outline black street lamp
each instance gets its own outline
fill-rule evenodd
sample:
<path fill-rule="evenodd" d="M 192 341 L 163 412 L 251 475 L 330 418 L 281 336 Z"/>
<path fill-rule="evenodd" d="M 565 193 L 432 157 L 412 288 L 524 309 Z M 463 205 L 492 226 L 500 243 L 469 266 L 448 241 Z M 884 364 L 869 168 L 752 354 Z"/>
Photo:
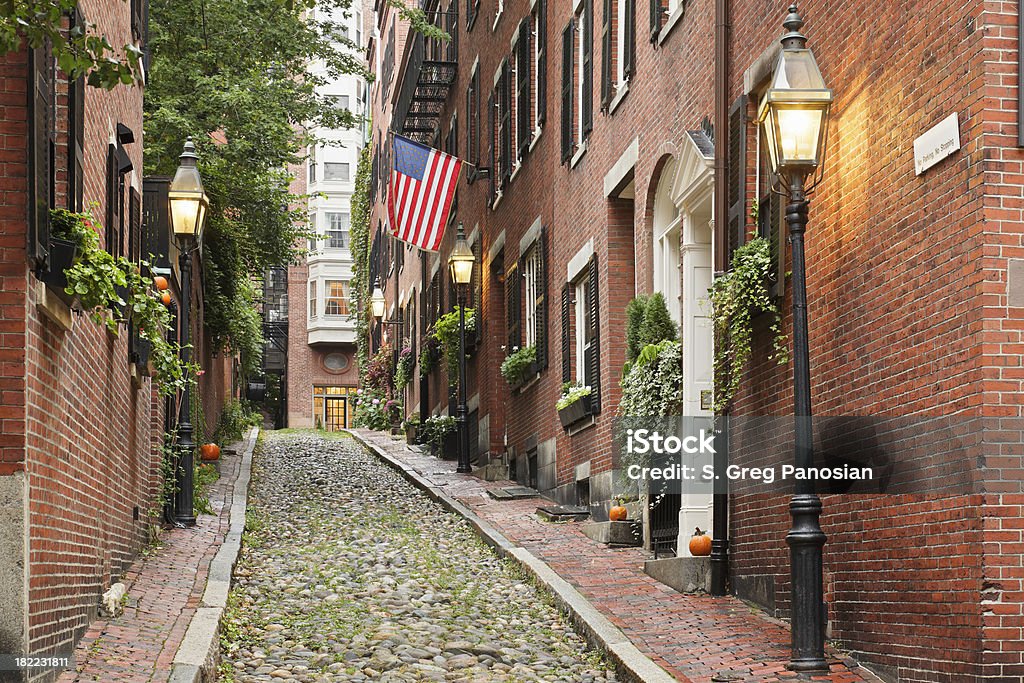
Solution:
<path fill-rule="evenodd" d="M 169 187 L 169 200 L 173 231 L 180 244 L 179 260 L 181 283 L 181 302 L 179 319 L 182 331 L 180 349 L 182 363 L 186 365 L 191 362 L 190 328 L 192 253 L 201 243 L 208 202 L 196 163 L 198 158 L 193 143 L 189 137 L 180 158 L 180 164 Z M 185 383 L 179 408 L 178 429 L 179 457 L 176 472 L 175 521 L 181 526 L 194 526 L 196 522 L 193 510 L 193 476 L 195 444 L 193 440 L 193 426 L 191 422 L 191 399 L 190 382 Z"/>
<path fill-rule="evenodd" d="M 783 184 L 782 192 L 789 200 L 786 211 L 792 255 L 795 439 L 795 464 L 798 469 L 813 467 L 807 304 L 804 238 L 808 217 L 807 193 L 820 181 L 829 111 L 834 95 L 826 86 L 811 50 L 806 47 L 807 39 L 800 31 L 805 22 L 792 4 L 783 26 L 788 30 L 781 40 L 783 48 L 775 69 L 771 85 L 760 103 L 759 120 L 764 129 L 773 170 Z M 788 668 L 797 671 L 823 671 L 829 669 L 824 653 L 826 607 L 823 600 L 822 549 L 827 539 L 820 526 L 821 500 L 815 492 L 813 480 L 797 480 L 790 506 L 792 526 L 786 538 L 791 554 L 791 658 Z"/>
<path fill-rule="evenodd" d="M 448 261 L 451 278 L 458 290 L 459 322 L 460 343 L 457 417 L 459 446 L 457 473 L 471 473 L 467 423 L 467 407 L 466 326 L 465 321 L 466 289 L 471 281 L 475 257 L 466 240 L 462 223 L 459 222 L 456 243 Z"/>

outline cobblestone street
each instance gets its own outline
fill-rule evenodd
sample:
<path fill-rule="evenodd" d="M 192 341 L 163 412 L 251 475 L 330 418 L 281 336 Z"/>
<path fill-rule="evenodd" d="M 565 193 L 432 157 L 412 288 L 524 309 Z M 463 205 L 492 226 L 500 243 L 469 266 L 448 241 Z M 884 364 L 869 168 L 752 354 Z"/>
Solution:
<path fill-rule="evenodd" d="M 581 639 L 548 601 L 507 562 L 482 543 L 464 520 L 444 510 L 349 438 L 328 439 L 302 434 L 270 433 L 256 455 L 244 545 L 224 624 L 221 681 L 561 681 L 577 683 L 617 680 L 606 664 Z"/>

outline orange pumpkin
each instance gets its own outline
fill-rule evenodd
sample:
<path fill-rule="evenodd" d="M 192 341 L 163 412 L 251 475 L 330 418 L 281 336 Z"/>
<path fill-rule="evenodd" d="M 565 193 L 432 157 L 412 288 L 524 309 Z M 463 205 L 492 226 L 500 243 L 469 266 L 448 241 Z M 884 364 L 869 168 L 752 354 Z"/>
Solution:
<path fill-rule="evenodd" d="M 615 505 L 609 509 L 609 519 L 612 521 L 625 521 L 628 517 L 628 511 L 626 507 L 622 505 Z"/>
<path fill-rule="evenodd" d="M 170 306 L 171 302 L 171 296 L 169 292 L 163 291 L 160 296 L 162 303 L 166 306 Z"/>
<path fill-rule="evenodd" d="M 202 461 L 209 462 L 218 460 L 220 455 L 220 447 L 214 443 L 208 443 L 200 446 L 200 452 Z"/>
<path fill-rule="evenodd" d="M 166 278 L 162 276 L 155 276 L 153 280 L 155 288 L 160 291 L 168 290 L 168 282 Z"/>
<path fill-rule="evenodd" d="M 710 555 L 712 546 L 712 538 L 696 527 L 695 533 L 689 542 L 689 550 L 692 556 L 706 556 Z"/>

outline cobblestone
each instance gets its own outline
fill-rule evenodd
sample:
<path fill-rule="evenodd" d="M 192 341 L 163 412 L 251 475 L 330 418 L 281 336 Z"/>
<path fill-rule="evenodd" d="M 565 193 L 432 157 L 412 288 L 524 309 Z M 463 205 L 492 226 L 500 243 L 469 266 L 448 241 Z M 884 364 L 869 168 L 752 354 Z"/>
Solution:
<path fill-rule="evenodd" d="M 550 681 L 586 683 L 617 680 L 597 653 L 591 651 L 549 601 L 507 561 L 499 559 L 461 518 L 445 511 L 351 439 L 328 439 L 300 434 L 270 435 L 256 457 L 245 541 L 225 619 L 221 681 L 383 681 Z"/>

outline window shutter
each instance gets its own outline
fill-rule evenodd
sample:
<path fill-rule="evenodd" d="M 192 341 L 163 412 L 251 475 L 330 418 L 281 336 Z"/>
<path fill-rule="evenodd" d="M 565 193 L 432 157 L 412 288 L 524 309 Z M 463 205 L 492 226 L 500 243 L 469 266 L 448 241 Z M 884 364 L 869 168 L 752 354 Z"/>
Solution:
<path fill-rule="evenodd" d="M 476 324 L 475 337 L 478 344 L 483 340 L 483 334 L 482 289 L 483 278 L 482 255 L 482 247 L 481 240 L 478 238 L 471 247 L 475 262 L 471 283 L 471 305 L 475 311 L 476 319 Z"/>
<path fill-rule="evenodd" d="M 511 124 L 512 96 L 511 68 L 507 59 L 503 63 L 500 83 L 501 87 L 501 148 L 500 152 L 502 172 L 501 187 L 505 187 L 511 176 L 513 163 L 512 154 L 513 146 Z"/>
<path fill-rule="evenodd" d="M 467 5 L 466 14 L 467 20 L 466 27 L 467 31 L 471 29 L 475 20 L 477 9 L 478 0 L 467 0 Z"/>
<path fill-rule="evenodd" d="M 546 86 L 547 66 L 546 40 L 547 32 L 546 9 L 546 0 L 537 0 L 538 24 L 538 34 L 535 38 L 538 44 L 537 77 L 537 105 L 538 117 L 537 126 L 542 127 L 546 119 L 546 96 L 547 90 Z"/>
<path fill-rule="evenodd" d="M 518 157 L 522 158 L 527 155 L 532 135 L 531 122 L 531 103 L 530 99 L 532 83 L 531 70 L 531 58 L 530 23 L 529 18 L 524 18 L 521 22 L 519 28 L 517 74 L 517 131 L 518 135 L 517 148 Z"/>
<path fill-rule="evenodd" d="M 68 119 L 68 190 L 67 205 L 69 210 L 80 213 L 84 208 L 83 190 L 84 182 L 84 116 L 85 78 L 82 76 L 69 83 L 68 104 L 69 108 Z M 76 8 L 73 14 L 71 28 L 85 27 L 86 23 L 80 9 Z"/>
<path fill-rule="evenodd" d="M 600 358 L 601 354 L 600 333 L 600 321 L 599 317 L 600 305 L 598 284 L 599 280 L 597 258 L 591 260 L 587 276 L 589 280 L 588 284 L 589 296 L 590 329 L 591 343 L 589 347 L 589 356 L 586 360 L 588 382 L 591 387 L 591 409 L 594 414 L 600 413 L 601 399 L 601 393 Z"/>
<path fill-rule="evenodd" d="M 650 22 L 650 42 L 654 44 L 657 40 L 660 32 L 661 22 L 661 16 L 662 10 L 660 0 L 650 0 L 650 12 L 649 16 Z"/>
<path fill-rule="evenodd" d="M 562 163 L 566 163 L 571 159 L 573 152 L 573 132 L 572 128 L 573 110 L 572 92 L 573 88 L 573 35 L 574 21 L 570 20 L 563 31 L 562 36 L 562 80 L 561 113 L 561 151 Z"/>
<path fill-rule="evenodd" d="M 743 233 L 745 222 L 744 212 L 746 171 L 745 167 L 746 155 L 745 143 L 746 135 L 746 99 L 742 96 L 735 101 L 730 110 L 729 120 L 728 157 L 728 168 L 727 172 L 729 213 L 728 214 L 728 240 L 727 259 L 730 264 L 734 251 L 745 242 Z"/>
<path fill-rule="evenodd" d="M 571 313 L 572 305 L 571 295 L 572 289 L 572 284 L 567 282 L 563 285 L 561 303 L 561 343 L 562 379 L 563 383 L 572 381 L 572 361 L 571 357 L 572 341 Z"/>
<path fill-rule="evenodd" d="M 601 110 L 607 113 L 612 97 L 612 39 L 611 28 L 612 20 L 611 16 L 612 10 L 612 0 L 603 0 L 602 53 L 601 94 Z"/>
<path fill-rule="evenodd" d="M 467 160 L 474 163 L 474 158 L 475 150 L 473 137 L 474 121 L 473 102 L 475 82 L 475 77 L 470 83 L 466 93 L 466 116 L 467 124 L 466 128 L 467 140 Z"/>
<path fill-rule="evenodd" d="M 106 170 L 106 211 L 105 244 L 106 251 L 112 255 L 118 256 L 120 252 L 120 245 L 118 244 L 120 216 L 120 208 L 118 204 L 120 177 L 118 173 L 118 163 L 115 145 L 109 144 L 108 148 Z"/>
<path fill-rule="evenodd" d="M 39 270 L 47 267 L 49 250 L 50 210 L 54 205 L 54 135 L 54 86 L 55 76 L 49 41 L 30 51 L 31 95 L 29 157 L 30 167 L 30 185 L 28 239 L 28 259 L 32 268 Z"/>
<path fill-rule="evenodd" d="M 536 299 L 532 304 L 535 308 L 537 365 L 542 370 L 548 367 L 547 303 L 547 286 L 546 253 L 547 246 L 546 229 L 542 226 L 535 249 L 537 256 L 535 276 L 537 278 Z"/>
<path fill-rule="evenodd" d="M 129 214 L 128 218 L 129 230 L 129 259 L 135 263 L 139 263 L 142 260 L 141 245 L 142 236 L 141 231 L 141 198 L 138 190 L 134 188 L 130 188 L 129 193 Z"/>
<path fill-rule="evenodd" d="M 145 178 L 143 182 L 142 213 L 143 211 L 142 228 L 143 233 L 142 250 L 143 257 L 152 261 L 153 267 L 170 268 L 169 255 L 170 231 L 168 194 L 170 179 L 162 176 L 162 178 Z"/>
<path fill-rule="evenodd" d="M 496 129 L 495 104 L 495 91 L 492 91 L 487 103 L 489 142 L 489 172 L 488 176 L 489 182 L 489 188 L 487 205 L 489 207 L 493 206 L 497 186 L 495 177 L 497 172 L 495 147 Z"/>
<path fill-rule="evenodd" d="M 506 307 L 506 323 L 507 337 L 506 356 L 512 354 L 516 348 L 520 346 L 521 339 L 520 334 L 520 297 L 521 285 L 518 264 L 515 264 L 507 271 L 505 281 Z"/>
<path fill-rule="evenodd" d="M 635 69 L 635 62 L 636 58 L 635 54 L 636 28 L 635 24 L 636 0 L 619 0 L 625 3 L 624 19 L 625 23 L 624 30 L 623 70 L 624 78 L 629 79 L 633 76 Z"/>
<path fill-rule="evenodd" d="M 584 137 L 593 130 L 593 25 L 593 0 L 584 0 L 584 11 L 583 34 L 582 38 L 583 44 L 582 83 L 582 117 L 582 130 Z"/>

